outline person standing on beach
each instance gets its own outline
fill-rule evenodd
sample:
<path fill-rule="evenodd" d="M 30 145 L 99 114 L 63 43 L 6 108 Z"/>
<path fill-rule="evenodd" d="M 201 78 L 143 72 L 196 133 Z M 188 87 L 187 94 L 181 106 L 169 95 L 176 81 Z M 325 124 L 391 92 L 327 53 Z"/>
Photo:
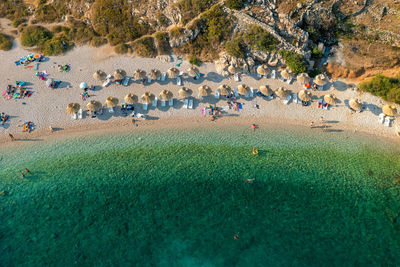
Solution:
<path fill-rule="evenodd" d="M 21 176 L 23 180 L 24 178 L 24 173 L 25 172 L 21 171 Z"/>
<path fill-rule="evenodd" d="M 253 123 L 251 126 L 254 132 L 256 130 L 257 126 L 257 125 Z"/>
<path fill-rule="evenodd" d="M 313 128 L 314 124 L 313 120 L 312 122 L 311 120 L 310 126 L 311 130 Z"/>
<path fill-rule="evenodd" d="M 13 135 L 9 133 L 9 137 L 11 138 L 11 141 L 15 141 L 15 139 Z"/>

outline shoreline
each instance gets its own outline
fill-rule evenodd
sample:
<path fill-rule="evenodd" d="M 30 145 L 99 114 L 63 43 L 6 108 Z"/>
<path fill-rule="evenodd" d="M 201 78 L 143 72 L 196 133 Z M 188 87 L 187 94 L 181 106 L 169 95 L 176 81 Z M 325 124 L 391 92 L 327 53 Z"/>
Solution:
<path fill-rule="evenodd" d="M 31 133 L 22 133 L 14 135 L 16 141 L 11 141 L 8 136 L 0 136 L 0 145 L 4 148 L 20 147 L 29 144 L 44 143 L 83 136 L 109 134 L 117 133 L 140 132 L 152 131 L 153 132 L 171 130 L 185 130 L 208 129 L 216 128 L 224 130 L 228 130 L 231 128 L 242 128 L 251 132 L 251 124 L 255 123 L 259 129 L 275 130 L 296 131 L 305 133 L 318 131 L 322 134 L 329 134 L 334 135 L 346 133 L 347 134 L 360 135 L 367 138 L 396 145 L 400 145 L 400 138 L 380 132 L 375 132 L 357 128 L 350 124 L 346 124 L 342 122 L 330 124 L 329 122 L 323 123 L 329 127 L 325 132 L 320 123 L 316 123 L 312 129 L 303 121 L 292 120 L 290 121 L 283 121 L 279 119 L 267 117 L 246 117 L 242 116 L 235 118 L 234 122 L 228 118 L 224 117 L 217 118 L 215 121 L 211 121 L 207 118 L 173 117 L 156 120 L 136 120 L 138 126 L 133 125 L 130 117 L 110 122 L 102 122 L 80 126 L 67 126 L 63 128 L 56 128 L 51 134 L 50 130 L 38 130 Z"/>

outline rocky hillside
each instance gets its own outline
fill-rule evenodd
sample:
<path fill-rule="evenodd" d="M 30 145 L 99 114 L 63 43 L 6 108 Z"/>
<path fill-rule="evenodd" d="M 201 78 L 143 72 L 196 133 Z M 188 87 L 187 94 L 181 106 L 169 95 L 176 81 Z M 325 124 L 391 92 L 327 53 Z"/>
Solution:
<path fill-rule="evenodd" d="M 233 64 L 245 71 L 253 71 L 256 63 L 267 63 L 271 65 L 286 64 L 295 71 L 309 71 L 312 75 L 322 71 L 329 71 L 333 76 L 356 77 L 375 68 L 391 68 L 399 64 L 400 46 L 400 1 L 392 0 L 223 0 L 20 0 L 0 0 L 0 16 L 10 19 L 15 30 L 13 36 L 21 39 L 24 45 L 40 49 L 49 54 L 62 53 L 75 45 L 86 43 L 96 46 L 108 43 L 119 53 L 129 53 L 141 56 L 154 57 L 172 53 L 191 56 L 194 63 L 199 60 L 215 60 L 220 73 L 226 73 L 228 66 Z"/>

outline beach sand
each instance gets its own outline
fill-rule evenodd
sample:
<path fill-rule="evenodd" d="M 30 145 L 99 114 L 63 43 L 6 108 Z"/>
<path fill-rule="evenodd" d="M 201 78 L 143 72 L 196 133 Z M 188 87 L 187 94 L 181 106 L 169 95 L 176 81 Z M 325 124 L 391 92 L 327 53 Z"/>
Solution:
<path fill-rule="evenodd" d="M 35 71 L 14 64 L 15 60 L 30 52 L 16 44 L 14 48 L 9 52 L 0 51 L 0 55 L 3 60 L 0 70 L 3 75 L 0 87 L 2 92 L 10 83 L 14 85 L 17 80 L 28 81 L 28 90 L 34 91 L 30 98 L 14 100 L 0 99 L 0 111 L 10 115 L 9 121 L 0 128 L 0 143 L 9 142 L 8 133 L 13 134 L 18 140 L 41 140 L 50 134 L 49 126 L 57 130 L 51 135 L 65 135 L 79 132 L 106 131 L 115 131 L 137 127 L 132 125 L 132 117 L 123 117 L 119 109 L 113 114 L 106 112 L 94 119 L 87 115 L 82 120 L 72 120 L 65 110 L 68 103 L 77 102 L 85 110 L 88 100 L 99 100 L 103 105 L 108 96 L 115 96 L 121 101 L 129 93 L 135 93 L 139 98 L 148 90 L 157 96 L 164 88 L 173 92 L 175 100 L 175 107 L 155 108 L 151 107 L 148 111 L 143 111 L 140 104 L 135 105 L 135 111 L 148 115 L 147 121 L 138 121 L 138 127 L 146 127 L 150 129 L 161 127 L 190 127 L 196 125 L 203 127 L 221 124 L 236 125 L 256 124 L 262 127 L 266 125 L 277 124 L 297 125 L 308 128 L 311 121 L 315 122 L 315 130 L 320 130 L 325 124 L 329 133 L 344 131 L 363 132 L 375 135 L 393 137 L 394 141 L 397 121 L 392 122 L 392 127 L 385 127 L 377 122 L 381 107 L 386 103 L 377 97 L 357 91 L 351 87 L 341 90 L 334 89 L 329 83 L 324 91 L 313 91 L 313 101 L 311 106 L 305 107 L 292 102 L 285 106 L 279 98 L 269 101 L 258 98 L 249 99 L 239 98 L 239 102 L 243 103 L 243 109 L 238 112 L 231 110 L 213 122 L 201 115 L 201 108 L 211 104 L 219 106 L 227 106 L 226 100 L 217 100 L 214 96 L 215 91 L 220 84 L 227 84 L 233 88 L 242 83 L 254 88 L 267 84 L 274 90 L 281 86 L 295 93 L 304 88 L 296 81 L 290 85 L 277 79 L 259 79 L 253 75 L 241 75 L 242 82 L 237 82 L 216 73 L 214 64 L 204 63 L 199 69 L 205 76 L 196 81 L 185 74 L 183 78 L 184 86 L 193 90 L 193 96 L 196 97 L 193 110 L 184 109 L 182 101 L 178 97 L 178 90 L 182 87 L 175 84 L 174 80 L 167 78 L 165 82 L 158 81 L 143 85 L 138 82 L 132 82 L 127 86 L 113 84 L 104 88 L 92 76 L 95 71 L 99 69 L 111 74 L 118 68 L 125 70 L 129 76 L 133 76 L 134 71 L 139 68 L 143 69 L 147 72 L 155 68 L 165 72 L 177 64 L 176 57 L 171 57 L 172 62 L 165 62 L 158 59 L 140 58 L 116 55 L 109 51 L 109 47 L 95 48 L 84 46 L 75 48 L 64 56 L 50 57 L 47 61 L 40 63 L 39 71 L 46 70 L 50 78 L 64 81 L 58 89 L 47 88 L 44 82 L 35 77 Z M 317 98 L 329 93 L 335 94 L 339 100 L 337 105 L 327 110 L 317 108 Z M 351 113 L 347 102 L 352 98 L 361 98 L 365 108 L 362 113 Z M 79 87 L 80 82 L 85 82 L 89 85 L 95 85 L 97 89 L 88 93 L 92 96 L 85 102 L 79 97 L 82 91 Z M 205 84 L 212 88 L 214 94 L 201 100 L 197 98 L 197 87 Z M 22 124 L 31 120 L 36 128 L 30 133 L 22 133 Z M 56 66 L 67 64 L 71 66 L 70 72 L 59 72 Z M 178 69 L 185 72 L 191 66 L 185 60 Z M 348 87 L 342 80 L 342 87 Z M 258 109 L 253 106 L 258 103 Z"/>

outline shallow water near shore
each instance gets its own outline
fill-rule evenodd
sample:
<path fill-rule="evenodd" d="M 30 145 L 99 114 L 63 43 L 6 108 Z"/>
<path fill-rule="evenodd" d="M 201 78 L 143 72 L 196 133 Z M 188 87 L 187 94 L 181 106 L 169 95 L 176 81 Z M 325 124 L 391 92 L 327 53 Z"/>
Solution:
<path fill-rule="evenodd" d="M 185 266 L 247 266 L 396 265 L 400 264 L 400 151 L 388 143 L 379 142 L 345 133 L 335 135 L 270 129 L 253 132 L 237 129 L 202 129 L 198 130 L 166 130 L 76 137 L 21 147 L 0 150 L 0 191 L 5 191 L 0 198 L 0 261 L 6 265 L 90 265 Z M 32 171 L 21 180 L 20 171 L 28 168 Z M 251 150 L 254 145 L 261 151 L 258 156 L 252 155 Z"/>

